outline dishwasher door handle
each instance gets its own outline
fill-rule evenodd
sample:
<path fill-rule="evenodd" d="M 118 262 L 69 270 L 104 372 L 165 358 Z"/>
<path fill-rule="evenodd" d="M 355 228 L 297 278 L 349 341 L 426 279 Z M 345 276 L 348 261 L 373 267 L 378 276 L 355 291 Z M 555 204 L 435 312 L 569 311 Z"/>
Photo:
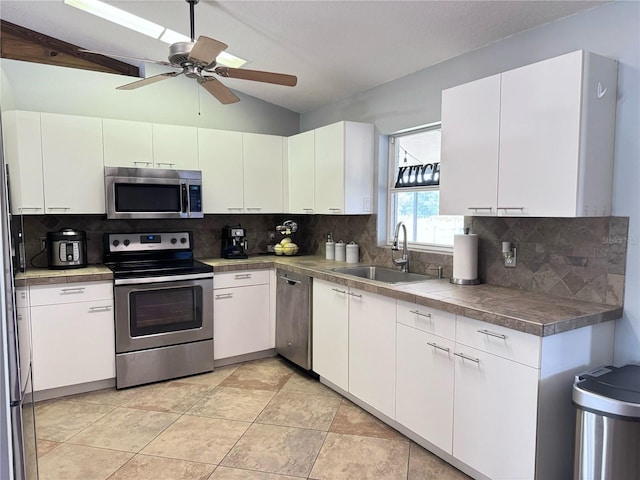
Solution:
<path fill-rule="evenodd" d="M 297 280 L 289 278 L 285 276 L 280 276 L 280 278 L 284 280 L 288 283 L 292 285 L 302 283 L 300 280 Z"/>

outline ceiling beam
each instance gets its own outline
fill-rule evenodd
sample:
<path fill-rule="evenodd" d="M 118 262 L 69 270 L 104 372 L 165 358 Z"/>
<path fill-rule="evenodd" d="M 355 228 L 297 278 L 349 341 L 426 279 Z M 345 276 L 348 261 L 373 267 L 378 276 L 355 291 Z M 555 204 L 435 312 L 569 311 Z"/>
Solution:
<path fill-rule="evenodd" d="M 74 68 L 138 77 L 140 76 L 138 67 L 133 66 L 124 62 L 101 55 L 79 52 L 80 47 L 19 26 L 0 19 L 0 56 L 4 58 Z"/>

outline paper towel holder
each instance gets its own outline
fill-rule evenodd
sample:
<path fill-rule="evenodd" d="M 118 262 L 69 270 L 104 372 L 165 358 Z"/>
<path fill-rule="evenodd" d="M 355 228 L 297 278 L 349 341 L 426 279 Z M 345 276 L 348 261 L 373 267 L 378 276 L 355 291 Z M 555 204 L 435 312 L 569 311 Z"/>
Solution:
<path fill-rule="evenodd" d="M 477 285 L 481 283 L 477 277 L 472 279 L 470 278 L 457 278 L 453 276 L 449 279 L 451 284 L 460 285 Z M 465 227 L 463 230 L 463 233 L 465 236 L 470 234 L 470 229 Z M 455 265 L 454 266 L 454 276 L 455 274 Z M 454 250 L 455 248 L 455 239 L 454 241 Z M 453 263 L 455 264 L 455 258 Z"/>
<path fill-rule="evenodd" d="M 512 246 L 511 242 L 502 242 L 502 246 L 501 250 L 504 258 L 504 266 L 508 268 L 515 268 L 517 265 L 517 250 L 515 246 Z"/>

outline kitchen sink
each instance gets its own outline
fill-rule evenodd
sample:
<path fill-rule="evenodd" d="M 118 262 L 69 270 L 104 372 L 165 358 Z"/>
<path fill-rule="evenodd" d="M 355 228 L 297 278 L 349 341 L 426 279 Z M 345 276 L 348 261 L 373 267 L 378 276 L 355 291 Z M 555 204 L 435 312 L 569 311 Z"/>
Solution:
<path fill-rule="evenodd" d="M 406 283 L 436 279 L 436 276 L 432 276 L 406 272 L 389 268 L 377 266 L 354 266 L 352 267 L 343 267 L 331 269 L 333 272 L 350 275 L 366 279 L 378 281 L 391 284 Z"/>

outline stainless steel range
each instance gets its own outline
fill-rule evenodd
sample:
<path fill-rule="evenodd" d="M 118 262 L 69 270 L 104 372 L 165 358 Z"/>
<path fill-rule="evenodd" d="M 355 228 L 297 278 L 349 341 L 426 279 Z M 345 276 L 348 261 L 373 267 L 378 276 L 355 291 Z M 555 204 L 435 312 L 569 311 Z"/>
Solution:
<path fill-rule="evenodd" d="M 104 262 L 114 273 L 116 357 L 116 385 L 119 389 L 213 370 L 213 267 L 193 259 L 193 236 L 191 232 L 145 232 L 141 233 L 113 233 L 104 235 Z"/>

